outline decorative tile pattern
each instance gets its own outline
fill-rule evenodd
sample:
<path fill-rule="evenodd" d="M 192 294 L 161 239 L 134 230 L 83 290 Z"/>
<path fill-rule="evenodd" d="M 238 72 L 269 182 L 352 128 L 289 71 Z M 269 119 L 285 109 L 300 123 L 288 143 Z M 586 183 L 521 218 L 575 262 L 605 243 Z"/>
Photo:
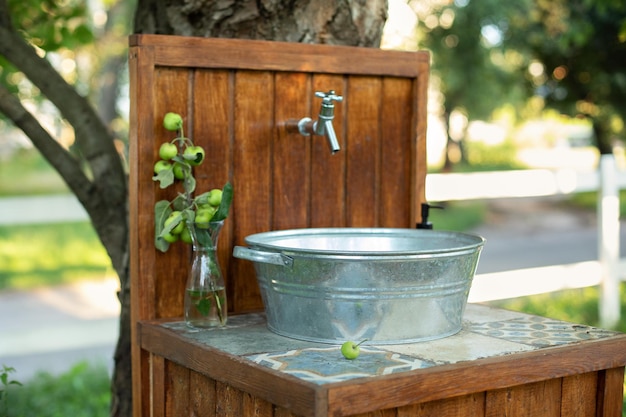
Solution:
<path fill-rule="evenodd" d="M 320 384 L 343 381 L 356 378 L 384 375 L 434 366 L 432 362 L 379 349 L 368 347 L 361 347 L 359 357 L 355 360 L 348 360 L 343 358 L 339 346 L 325 348 L 311 348 L 292 350 L 284 352 L 259 354 L 247 356 L 247 358 L 258 364 L 289 374 L 314 383 Z"/>
<path fill-rule="evenodd" d="M 603 338 L 618 334 L 617 333 L 588 326 L 573 324 L 542 317 L 525 315 L 511 320 L 505 321 L 481 323 L 473 323 L 468 326 L 470 331 L 488 336 L 533 346 L 540 347 L 556 346 L 588 340 Z"/>
<path fill-rule="evenodd" d="M 162 325 L 198 343 L 245 358 L 263 366 L 285 373 L 316 384 L 323 384 L 421 369 L 441 365 L 525 352 L 586 341 L 617 336 L 621 333 L 525 314 L 471 304 L 467 306 L 462 330 L 456 334 L 442 339 L 393 345 L 376 345 L 375 341 L 361 347 L 361 355 L 355 360 L 347 360 L 341 355 L 340 346 L 293 339 L 268 331 L 264 314 L 237 315 L 229 317 L 228 325 L 222 328 L 204 329 L 193 329 L 186 326 L 184 322 L 169 322 Z"/>

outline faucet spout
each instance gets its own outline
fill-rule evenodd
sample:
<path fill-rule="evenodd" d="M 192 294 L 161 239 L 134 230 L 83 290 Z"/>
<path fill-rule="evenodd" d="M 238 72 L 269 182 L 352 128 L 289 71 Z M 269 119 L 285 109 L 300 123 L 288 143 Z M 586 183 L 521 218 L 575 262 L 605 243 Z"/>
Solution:
<path fill-rule="evenodd" d="M 323 120 L 323 124 L 321 118 L 316 124 L 316 130 L 322 130 L 324 132 L 320 134 L 326 136 L 331 153 L 331 154 L 335 154 L 337 152 L 341 149 L 336 136 L 332 122 L 332 119 Z M 321 129 L 317 126 L 322 126 Z"/>
<path fill-rule="evenodd" d="M 318 120 L 314 122 L 311 118 L 307 117 L 301 119 L 297 124 L 298 130 L 304 136 L 314 135 L 325 136 L 327 139 L 331 153 L 334 154 L 340 150 L 340 146 L 333 126 L 334 112 L 334 101 L 342 101 L 343 97 L 335 94 L 335 91 L 332 90 L 327 93 L 319 92 L 314 93 L 316 96 L 322 98 L 322 103 Z"/>

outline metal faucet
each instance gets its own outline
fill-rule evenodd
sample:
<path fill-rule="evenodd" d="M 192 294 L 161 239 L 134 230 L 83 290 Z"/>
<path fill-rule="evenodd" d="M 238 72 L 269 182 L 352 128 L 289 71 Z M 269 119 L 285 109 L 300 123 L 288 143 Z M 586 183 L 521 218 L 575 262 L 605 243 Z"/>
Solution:
<path fill-rule="evenodd" d="M 305 117 L 298 122 L 298 129 L 301 134 L 307 136 L 312 134 L 322 136 L 326 136 L 332 155 L 341 150 L 335 133 L 332 122 L 334 118 L 334 101 L 340 102 L 343 101 L 343 97 L 336 95 L 334 90 L 331 90 L 326 93 L 322 92 L 316 92 L 314 96 L 322 98 L 321 108 L 319 113 L 318 120 L 314 122 L 311 118 Z"/>

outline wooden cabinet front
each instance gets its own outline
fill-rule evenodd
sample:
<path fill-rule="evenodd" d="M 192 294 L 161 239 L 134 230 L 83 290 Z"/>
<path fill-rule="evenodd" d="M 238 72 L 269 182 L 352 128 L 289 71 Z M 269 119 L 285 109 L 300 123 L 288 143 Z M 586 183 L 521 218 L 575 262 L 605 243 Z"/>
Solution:
<path fill-rule="evenodd" d="M 326 345 L 286 338 L 269 332 L 261 315 L 237 316 L 227 329 L 199 331 L 187 329 L 181 321 L 160 321 L 141 324 L 141 345 L 149 354 L 154 367 L 150 387 L 144 394 L 149 399 L 143 415 L 166 416 L 283 416 L 326 417 L 330 416 L 490 417 L 621 417 L 626 349 L 626 335 L 614 332 L 470 304 L 463 329 L 459 334 L 438 340 L 402 345 L 365 346 L 357 359 L 350 361 L 343 358 L 338 345 Z"/>

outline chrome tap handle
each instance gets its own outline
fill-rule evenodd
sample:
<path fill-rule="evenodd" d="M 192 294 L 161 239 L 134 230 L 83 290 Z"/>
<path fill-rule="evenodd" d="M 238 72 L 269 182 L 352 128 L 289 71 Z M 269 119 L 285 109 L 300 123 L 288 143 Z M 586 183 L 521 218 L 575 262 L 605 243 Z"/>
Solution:
<path fill-rule="evenodd" d="M 326 93 L 320 91 L 316 92 L 315 91 L 315 96 L 323 99 L 323 103 L 326 104 L 332 104 L 333 101 L 337 101 L 339 102 L 343 101 L 343 97 L 338 95 L 336 95 L 334 90 L 330 90 Z"/>

